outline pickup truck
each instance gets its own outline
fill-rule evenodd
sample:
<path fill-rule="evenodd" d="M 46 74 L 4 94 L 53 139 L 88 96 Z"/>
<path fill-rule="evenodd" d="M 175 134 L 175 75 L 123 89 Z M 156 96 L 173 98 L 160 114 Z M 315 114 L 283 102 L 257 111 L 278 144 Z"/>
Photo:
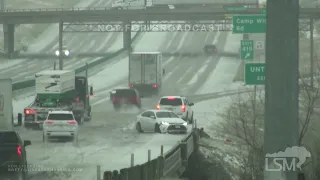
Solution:
<path fill-rule="evenodd" d="M 9 130 L 1 131 L 0 129 L 0 155 L 1 153 L 0 160 L 0 179 L 2 179 L 27 180 L 28 178 L 27 160 L 27 156 L 25 147 L 29 145 L 31 145 L 31 141 L 27 140 L 22 141 L 18 133 L 14 131 L 7 131 Z"/>

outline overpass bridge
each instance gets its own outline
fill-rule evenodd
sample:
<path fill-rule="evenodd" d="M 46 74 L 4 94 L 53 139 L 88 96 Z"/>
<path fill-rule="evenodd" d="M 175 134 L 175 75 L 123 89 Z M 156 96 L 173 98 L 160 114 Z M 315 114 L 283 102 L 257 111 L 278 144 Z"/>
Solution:
<path fill-rule="evenodd" d="M 232 26 L 227 14 L 248 15 L 261 15 L 261 8 L 234 9 L 231 13 L 227 8 L 214 8 L 205 6 L 203 7 L 196 7 L 185 9 L 156 8 L 135 10 L 120 10 L 104 8 L 87 8 L 57 9 L 47 9 L 9 10 L 0 12 L 0 23 L 4 25 L 4 41 L 6 54 L 10 55 L 14 53 L 14 33 L 15 25 L 22 24 L 59 23 L 59 43 L 62 48 L 62 36 L 63 32 L 108 32 L 123 31 L 123 46 L 128 49 L 131 48 L 131 34 L 132 30 L 137 31 L 181 31 L 185 30 L 189 27 L 193 27 L 197 26 L 204 27 L 204 31 L 208 30 L 217 31 L 230 31 Z M 318 8 L 300 8 L 300 15 L 301 22 L 309 21 L 309 23 L 316 19 L 320 19 L 320 12 Z M 300 29 L 309 29 L 305 22 Z M 166 28 L 160 28 L 165 25 Z"/>

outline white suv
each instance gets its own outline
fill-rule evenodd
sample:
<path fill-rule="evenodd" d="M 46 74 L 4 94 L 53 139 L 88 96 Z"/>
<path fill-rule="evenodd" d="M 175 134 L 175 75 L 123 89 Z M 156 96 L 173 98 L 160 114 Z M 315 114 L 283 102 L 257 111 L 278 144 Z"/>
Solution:
<path fill-rule="evenodd" d="M 78 140 L 78 128 L 79 128 L 78 124 L 73 115 L 72 111 L 50 111 L 46 119 L 43 124 L 43 141 L 51 137 L 55 138 L 66 137 L 71 137 L 76 143 Z"/>
<path fill-rule="evenodd" d="M 159 101 L 156 107 L 157 110 L 168 110 L 172 111 L 176 114 L 181 118 L 190 123 L 193 123 L 194 111 L 193 113 L 192 106 L 195 104 L 190 102 L 189 102 L 186 97 L 178 96 L 163 96 Z"/>

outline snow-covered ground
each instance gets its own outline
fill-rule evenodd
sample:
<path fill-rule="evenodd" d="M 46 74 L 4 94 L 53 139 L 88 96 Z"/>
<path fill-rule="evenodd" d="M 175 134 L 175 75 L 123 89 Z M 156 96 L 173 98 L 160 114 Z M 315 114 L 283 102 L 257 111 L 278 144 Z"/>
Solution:
<path fill-rule="evenodd" d="M 145 32 L 147 33 L 143 33 L 143 37 L 137 42 L 134 48 L 134 51 L 146 52 L 159 51 L 160 45 L 164 43 L 166 41 L 166 37 L 165 39 L 167 33 L 165 32 Z M 167 43 L 170 44 L 171 42 L 171 41 Z"/>

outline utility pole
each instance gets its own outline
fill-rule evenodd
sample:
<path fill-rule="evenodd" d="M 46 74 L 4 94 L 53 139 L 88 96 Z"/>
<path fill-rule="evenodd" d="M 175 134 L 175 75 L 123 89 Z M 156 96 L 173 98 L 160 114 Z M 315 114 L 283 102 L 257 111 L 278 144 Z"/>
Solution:
<path fill-rule="evenodd" d="M 63 23 L 61 20 L 59 23 L 59 70 L 63 70 L 63 54 L 62 50 L 63 42 Z"/>
<path fill-rule="evenodd" d="M 266 62 L 265 99 L 264 154 L 272 154 L 280 151 L 284 152 L 287 147 L 298 146 L 299 132 L 299 83 L 299 0 L 288 0 L 284 1 L 280 0 L 269 0 L 267 3 L 266 51 Z M 264 180 L 298 180 L 298 175 L 297 171 L 287 170 L 285 171 L 281 170 L 271 171 L 280 168 L 273 162 L 274 158 L 270 157 L 265 159 Z M 284 157 L 287 163 L 291 163 L 293 158 Z"/>
<path fill-rule="evenodd" d="M 313 69 L 314 63 L 314 19 L 310 19 L 310 76 L 311 80 L 310 85 L 313 90 L 314 87 L 314 67 Z"/>

